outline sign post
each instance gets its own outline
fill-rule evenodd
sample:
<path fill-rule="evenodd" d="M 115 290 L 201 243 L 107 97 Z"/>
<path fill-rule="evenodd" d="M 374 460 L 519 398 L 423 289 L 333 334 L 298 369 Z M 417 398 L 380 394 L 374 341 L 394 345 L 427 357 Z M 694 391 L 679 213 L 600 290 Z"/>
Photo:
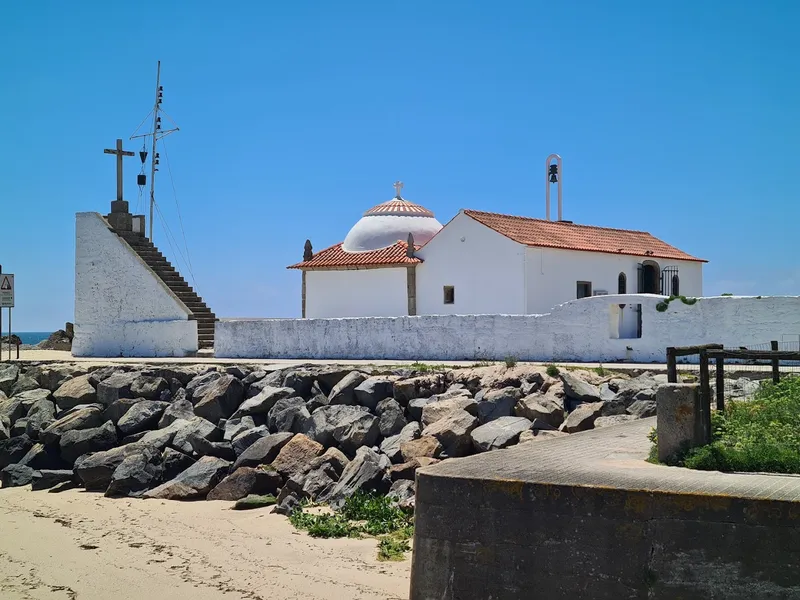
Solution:
<path fill-rule="evenodd" d="M 12 318 L 12 309 L 14 306 L 14 274 L 4 274 L 0 273 L 0 311 L 3 308 L 8 308 L 9 319 L 8 334 L 8 353 L 9 361 L 11 360 Z"/>

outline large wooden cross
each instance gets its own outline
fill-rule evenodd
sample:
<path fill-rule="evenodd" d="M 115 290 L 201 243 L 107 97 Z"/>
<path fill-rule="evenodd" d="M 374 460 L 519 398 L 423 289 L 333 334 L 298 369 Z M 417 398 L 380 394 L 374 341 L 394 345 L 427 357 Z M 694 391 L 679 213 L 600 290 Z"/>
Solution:
<path fill-rule="evenodd" d="M 122 160 L 124 156 L 134 156 L 134 152 L 128 151 L 124 151 L 122 148 L 122 139 L 116 139 L 116 149 L 104 149 L 104 153 L 116 155 L 117 194 L 117 200 L 119 201 L 123 200 L 123 164 Z"/>

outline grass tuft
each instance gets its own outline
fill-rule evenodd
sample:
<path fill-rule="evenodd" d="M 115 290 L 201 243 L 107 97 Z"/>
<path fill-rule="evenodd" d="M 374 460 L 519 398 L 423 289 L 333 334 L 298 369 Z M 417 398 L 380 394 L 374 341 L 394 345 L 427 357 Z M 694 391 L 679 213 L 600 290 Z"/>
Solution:
<path fill-rule="evenodd" d="M 552 364 L 548 364 L 546 367 L 546 374 L 551 377 L 558 377 L 559 373 L 560 373 L 559 369 L 556 365 Z"/>
<path fill-rule="evenodd" d="M 518 361 L 516 357 L 509 355 L 504 360 L 506 368 L 510 369 L 516 366 Z"/>

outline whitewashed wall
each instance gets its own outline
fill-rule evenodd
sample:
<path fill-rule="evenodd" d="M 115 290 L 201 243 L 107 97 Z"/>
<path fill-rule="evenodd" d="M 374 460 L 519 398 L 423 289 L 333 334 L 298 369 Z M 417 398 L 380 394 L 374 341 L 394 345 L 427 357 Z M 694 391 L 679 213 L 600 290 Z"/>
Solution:
<path fill-rule="evenodd" d="M 407 271 L 405 267 L 376 269 L 321 271 L 308 271 L 306 275 L 306 317 L 311 318 L 374 316 L 399 316 L 408 314 Z"/>
<path fill-rule="evenodd" d="M 547 315 L 453 315 L 383 318 L 224 320 L 216 324 L 216 357 L 246 358 L 389 359 L 438 361 L 496 359 L 513 356 L 520 360 L 607 362 L 622 360 L 641 362 L 664 362 L 666 347 L 710 343 L 721 343 L 730 346 L 764 343 L 800 333 L 800 297 L 724 297 L 702 298 L 690 307 L 674 300 L 665 313 L 654 308 L 662 298 L 654 295 L 622 296 L 611 295 L 573 301 L 556 307 Z M 643 337 L 639 339 L 616 339 L 615 332 L 614 305 L 634 301 L 643 305 Z"/>
<path fill-rule="evenodd" d="M 104 219 L 97 213 L 76 213 L 75 321 L 75 335 L 72 347 L 72 355 L 101 357 L 134 356 L 156 357 L 181 356 L 196 352 L 198 348 L 196 322 L 188 320 L 190 312 L 158 277 L 108 226 Z"/>
<path fill-rule="evenodd" d="M 417 267 L 417 312 L 421 315 L 466 314 L 523 314 L 525 310 L 525 247 L 480 224 L 463 213 L 459 214 L 417 253 L 425 261 Z M 455 286 L 455 304 L 444 304 L 443 286 Z"/>

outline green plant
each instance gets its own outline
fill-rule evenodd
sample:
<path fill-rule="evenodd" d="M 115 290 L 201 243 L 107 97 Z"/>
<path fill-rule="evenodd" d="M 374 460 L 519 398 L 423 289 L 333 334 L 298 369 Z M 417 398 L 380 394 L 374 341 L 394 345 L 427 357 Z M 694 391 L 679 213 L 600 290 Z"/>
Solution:
<path fill-rule="evenodd" d="M 507 369 L 508 368 L 512 368 L 516 366 L 518 361 L 516 357 L 509 355 L 504 360 Z"/>
<path fill-rule="evenodd" d="M 554 377 L 554 378 L 558 376 L 560 372 L 559 369 L 556 365 L 552 364 L 548 364 L 546 367 L 546 374 L 550 377 Z"/>
<path fill-rule="evenodd" d="M 681 295 L 677 296 L 673 295 L 668 298 L 657 303 L 656 308 L 657 312 L 665 312 L 668 308 L 670 303 L 675 300 L 680 300 L 683 304 L 688 305 L 693 305 L 697 302 L 697 298 L 690 298 Z"/>
<path fill-rule="evenodd" d="M 601 363 L 599 366 L 593 369 L 595 373 L 602 377 L 606 375 L 606 371 Z"/>
<path fill-rule="evenodd" d="M 476 368 L 492 366 L 494 362 L 487 360 L 479 360 L 471 365 L 471 368 Z"/>
<path fill-rule="evenodd" d="M 720 294 L 720 296 L 732 296 L 735 294 L 729 293 L 724 293 Z"/>
<path fill-rule="evenodd" d="M 379 535 L 397 531 L 412 524 L 411 514 L 401 509 L 387 497 L 359 491 L 346 499 L 340 513 L 344 518 L 354 521 L 363 521 L 362 530 L 369 535 Z"/>
<path fill-rule="evenodd" d="M 290 515 L 289 519 L 293 526 L 299 529 L 307 531 L 310 536 L 324 538 L 358 537 L 360 532 L 357 527 L 341 515 L 336 513 L 330 514 L 326 513 L 320 514 L 313 514 L 308 512 L 305 506 L 301 505 Z"/>
<path fill-rule="evenodd" d="M 378 561 L 400 561 L 404 559 L 405 552 L 410 551 L 410 546 L 407 538 L 388 535 L 380 538 L 378 552 Z"/>

